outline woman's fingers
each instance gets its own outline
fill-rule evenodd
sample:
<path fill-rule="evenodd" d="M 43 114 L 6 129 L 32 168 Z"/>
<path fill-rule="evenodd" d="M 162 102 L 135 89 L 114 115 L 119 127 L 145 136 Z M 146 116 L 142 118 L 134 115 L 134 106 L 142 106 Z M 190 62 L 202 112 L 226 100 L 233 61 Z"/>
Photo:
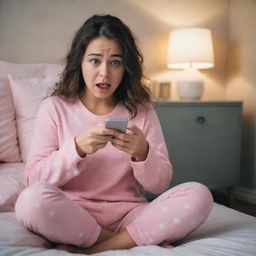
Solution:
<path fill-rule="evenodd" d="M 88 129 L 78 136 L 75 137 L 75 140 L 78 153 L 81 156 L 88 154 L 91 154 L 95 152 L 99 149 L 104 147 L 110 139 L 113 136 L 117 133 L 116 131 L 102 127 L 93 127 Z"/>
<path fill-rule="evenodd" d="M 118 139 L 118 138 L 113 137 L 113 138 L 110 139 L 111 142 L 113 146 L 118 147 L 118 149 L 124 150 L 125 149 L 129 149 L 127 148 L 131 147 L 131 143 L 127 140 L 126 141 Z"/>
<path fill-rule="evenodd" d="M 93 127 L 93 129 L 91 129 L 91 132 L 97 135 L 110 136 L 117 136 L 120 132 L 117 131 L 117 130 L 105 128 L 106 127 Z"/>
<path fill-rule="evenodd" d="M 88 129 L 81 135 L 76 137 L 76 141 L 78 150 L 80 155 L 85 154 L 91 154 L 102 148 L 106 146 L 107 142 L 110 141 L 116 148 L 129 154 L 137 159 L 141 160 L 141 161 L 145 159 L 147 155 L 148 149 L 148 144 L 142 131 L 137 127 L 137 126 L 133 125 L 128 127 L 128 133 L 122 133 L 116 130 L 110 129 L 103 127 L 93 127 Z"/>
<path fill-rule="evenodd" d="M 143 136 L 144 136 L 143 132 L 135 125 L 130 125 L 132 126 L 128 126 L 127 129 L 131 131 L 131 133 L 136 135 Z"/>
<path fill-rule="evenodd" d="M 148 151 L 148 144 L 146 140 L 145 139 L 144 134 L 135 128 L 136 129 L 132 129 L 136 134 L 123 134 L 115 138 L 111 138 L 110 140 L 113 146 L 114 146 L 118 149 L 123 151 L 126 152 L 140 161 L 142 161 L 146 159 Z"/>

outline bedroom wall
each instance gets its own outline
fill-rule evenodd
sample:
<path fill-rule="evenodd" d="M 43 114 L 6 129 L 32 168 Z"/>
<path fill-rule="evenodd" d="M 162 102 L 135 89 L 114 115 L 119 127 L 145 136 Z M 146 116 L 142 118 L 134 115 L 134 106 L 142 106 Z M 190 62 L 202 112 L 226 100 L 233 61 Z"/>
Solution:
<path fill-rule="evenodd" d="M 241 100 L 244 102 L 243 109 L 243 120 L 242 157 L 241 185 L 245 188 L 238 191 L 241 195 L 249 198 L 256 203 L 256 75 L 255 71 L 256 63 L 256 21 L 255 17 L 256 11 L 256 0 L 230 0 L 230 23 L 229 28 L 230 32 L 229 45 L 228 68 L 226 92 L 226 100 Z"/>
<path fill-rule="evenodd" d="M 215 68 L 203 71 L 197 75 L 204 78 L 206 86 L 203 100 L 220 100 L 224 99 L 224 91 L 226 75 L 226 60 L 228 33 L 228 0 L 151 0 L 71 0 L 0 0 L 0 59 L 13 62 L 20 62 L 32 63 L 49 62 L 56 63 L 60 62 L 65 55 L 69 46 L 73 34 L 88 17 L 96 13 L 107 13 L 119 16 L 125 22 L 129 25 L 137 38 L 145 58 L 145 69 L 147 77 L 162 80 L 169 80 L 173 83 L 171 97 L 174 100 L 178 99 L 175 88 L 174 83 L 184 73 L 171 71 L 166 68 L 167 41 L 169 32 L 172 28 L 197 26 L 209 28 L 213 30 L 215 53 Z"/>

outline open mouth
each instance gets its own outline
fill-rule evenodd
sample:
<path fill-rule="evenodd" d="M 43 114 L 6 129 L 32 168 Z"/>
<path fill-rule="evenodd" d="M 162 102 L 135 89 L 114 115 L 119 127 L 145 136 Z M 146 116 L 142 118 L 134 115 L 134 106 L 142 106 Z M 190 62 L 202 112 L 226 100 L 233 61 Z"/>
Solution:
<path fill-rule="evenodd" d="M 96 86 L 102 89 L 108 89 L 111 85 L 108 83 L 97 83 Z"/>

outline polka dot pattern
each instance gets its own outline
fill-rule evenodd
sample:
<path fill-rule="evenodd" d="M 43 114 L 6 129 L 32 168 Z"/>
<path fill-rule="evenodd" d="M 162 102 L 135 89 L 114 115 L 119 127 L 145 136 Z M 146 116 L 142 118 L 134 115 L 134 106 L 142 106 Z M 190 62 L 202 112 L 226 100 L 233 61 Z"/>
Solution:
<path fill-rule="evenodd" d="M 173 218 L 173 223 L 175 224 L 179 224 L 181 221 L 181 219 L 177 217 Z"/>
<path fill-rule="evenodd" d="M 48 213 L 50 217 L 54 217 L 56 214 L 55 210 L 52 209 L 51 211 L 50 209 Z"/>
<path fill-rule="evenodd" d="M 192 230 L 198 227 L 198 226 L 205 218 L 207 211 L 203 212 L 207 206 L 202 207 L 202 200 L 198 200 L 198 193 L 194 195 L 189 189 L 176 192 L 176 194 L 172 192 L 169 197 L 164 196 L 158 200 L 147 203 L 143 206 L 141 211 L 136 212 L 128 218 L 124 220 L 124 224 L 120 222 L 120 228 L 124 226 L 127 223 L 132 223 L 127 226 L 128 230 L 138 245 L 151 245 L 160 243 L 167 240 L 176 241 Z M 69 219 L 70 217 L 70 211 L 74 218 L 70 221 L 65 222 L 69 228 L 67 228 L 68 232 L 62 232 L 63 237 L 71 233 L 71 240 L 78 244 L 83 243 L 83 244 L 90 240 L 94 241 L 94 237 L 91 239 L 91 233 L 84 224 L 79 223 L 79 218 L 83 218 L 85 215 L 86 221 L 89 219 L 88 223 L 91 221 L 87 215 L 86 210 L 79 206 L 74 202 L 67 200 L 64 193 L 59 193 L 56 201 L 56 187 L 53 191 L 47 184 L 47 189 L 53 192 L 54 200 L 52 204 L 48 204 L 43 200 L 37 197 L 34 201 L 30 201 L 30 207 L 37 213 L 43 212 L 43 215 L 53 226 L 60 221 L 63 221 L 63 215 L 66 214 Z M 68 172 L 73 176 L 75 173 L 75 167 Z M 100 232 L 100 228 L 94 233 L 98 234 Z M 35 193 L 31 190 L 33 197 Z M 43 193 L 39 193 L 40 197 Z M 40 208 L 38 210 L 34 208 Z"/>
<path fill-rule="evenodd" d="M 160 229 L 165 229 L 166 225 L 164 223 L 160 223 L 159 226 Z"/>
<path fill-rule="evenodd" d="M 160 241 L 159 239 L 158 241 L 160 233 L 164 238 L 166 232 L 173 232 L 173 230 L 176 230 L 171 226 L 175 225 L 174 226 L 184 223 L 188 223 L 183 221 L 184 215 L 184 213 L 186 217 L 188 211 L 192 208 L 191 204 L 185 201 L 178 205 L 175 209 L 171 207 L 167 204 L 160 206 L 157 216 L 159 217 L 157 218 L 159 222 L 156 223 L 156 226 L 151 227 L 151 231 L 147 230 L 144 231 L 146 232 L 141 233 L 141 237 L 144 241 L 147 240 L 149 244 L 154 244 L 154 242 L 158 242 Z M 147 222 L 144 226 L 148 226 Z M 165 223 L 166 220 L 170 220 L 166 222 Z M 174 216 L 174 212 L 176 213 Z M 191 219 L 190 222 L 191 224 Z"/>
<path fill-rule="evenodd" d="M 190 207 L 191 206 L 187 203 L 185 203 L 183 207 L 185 209 L 189 209 Z"/>
<path fill-rule="evenodd" d="M 80 238 L 84 237 L 84 232 L 80 232 L 78 235 L 79 239 Z"/>
<path fill-rule="evenodd" d="M 163 206 L 162 208 L 162 212 L 163 210 L 164 212 L 168 211 L 168 207 L 167 206 Z"/>

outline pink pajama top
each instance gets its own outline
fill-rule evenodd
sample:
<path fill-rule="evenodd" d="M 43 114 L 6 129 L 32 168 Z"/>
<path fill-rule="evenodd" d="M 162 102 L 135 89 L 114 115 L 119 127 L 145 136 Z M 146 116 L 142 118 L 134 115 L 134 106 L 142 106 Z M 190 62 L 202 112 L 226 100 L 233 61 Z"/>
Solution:
<path fill-rule="evenodd" d="M 38 112 L 35 122 L 34 132 L 25 170 L 27 185 L 41 181 L 58 186 L 70 198 L 74 200 L 100 200 L 112 202 L 145 202 L 146 200 L 142 193 L 144 189 L 153 193 L 160 193 L 164 191 L 168 188 L 172 174 L 172 167 L 168 159 L 168 154 L 161 128 L 158 118 L 153 107 L 147 108 L 139 106 L 137 116 L 131 120 L 128 110 L 122 105 L 118 104 L 111 113 L 104 115 L 96 115 L 89 111 L 78 98 L 71 100 L 66 100 L 62 97 L 52 96 L 43 101 Z M 104 148 L 99 150 L 93 154 L 89 154 L 82 158 L 77 154 L 74 138 L 90 127 L 100 125 L 104 125 L 104 120 L 110 117 L 127 117 L 129 121 L 129 125 L 133 124 L 142 130 L 149 144 L 149 149 L 147 157 L 145 161 L 137 162 L 133 162 L 130 155 L 117 149 L 109 143 Z"/>

